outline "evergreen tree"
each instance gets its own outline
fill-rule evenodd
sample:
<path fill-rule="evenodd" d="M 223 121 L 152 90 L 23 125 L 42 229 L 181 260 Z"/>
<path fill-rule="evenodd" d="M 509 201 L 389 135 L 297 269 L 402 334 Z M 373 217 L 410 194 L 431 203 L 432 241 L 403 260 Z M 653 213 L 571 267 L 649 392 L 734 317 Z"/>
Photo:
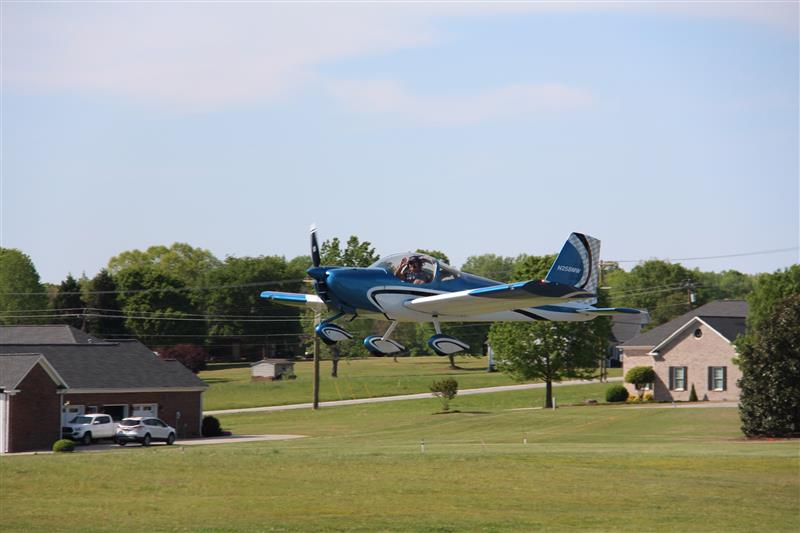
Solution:
<path fill-rule="evenodd" d="M 107 269 L 103 269 L 89 281 L 86 297 L 86 306 L 89 311 L 87 320 L 88 332 L 102 338 L 111 338 L 127 333 L 120 303 L 117 292 L 117 285 Z"/>
<path fill-rule="evenodd" d="M 86 324 L 85 309 L 86 305 L 81 294 L 81 289 L 76 279 L 69 273 L 67 278 L 60 284 L 52 301 L 52 305 L 57 314 L 65 316 L 59 321 L 79 329 L 86 329 Z"/>
<path fill-rule="evenodd" d="M 739 353 L 738 361 L 743 376 L 738 382 L 741 392 L 739 406 L 743 432 L 748 436 L 787 437 L 800 435 L 800 292 L 772 305 L 745 337 L 740 337 L 736 342 Z"/>

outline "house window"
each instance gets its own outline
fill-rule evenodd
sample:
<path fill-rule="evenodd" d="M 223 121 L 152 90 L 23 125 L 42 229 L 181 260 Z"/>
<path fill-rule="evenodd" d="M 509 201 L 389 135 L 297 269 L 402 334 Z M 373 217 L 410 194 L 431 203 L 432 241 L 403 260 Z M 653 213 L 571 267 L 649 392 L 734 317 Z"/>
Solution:
<path fill-rule="evenodd" d="M 687 367 L 670 367 L 669 370 L 670 386 L 670 390 L 681 391 L 686 391 L 686 385 Z"/>
<path fill-rule="evenodd" d="M 694 331 L 694 337 L 697 338 L 701 338 L 703 335 L 703 333 L 701 329 L 699 328 Z"/>
<path fill-rule="evenodd" d="M 139 416 L 154 417 L 158 416 L 158 404 L 133 404 L 133 414 L 130 416 Z"/>
<path fill-rule="evenodd" d="M 709 367 L 709 389 L 713 391 L 726 391 L 726 367 Z"/>

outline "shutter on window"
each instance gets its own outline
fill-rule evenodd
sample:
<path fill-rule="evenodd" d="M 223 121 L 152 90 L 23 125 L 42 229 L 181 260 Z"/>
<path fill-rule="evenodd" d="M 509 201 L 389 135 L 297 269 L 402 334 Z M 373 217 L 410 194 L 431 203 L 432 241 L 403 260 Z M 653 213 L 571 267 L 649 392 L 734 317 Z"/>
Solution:
<path fill-rule="evenodd" d="M 684 377 L 684 390 L 688 390 L 690 389 L 689 385 L 688 372 L 688 367 L 683 367 Z"/>
<path fill-rule="evenodd" d="M 674 367 L 669 367 L 669 388 L 670 390 L 674 390 Z"/>
<path fill-rule="evenodd" d="M 722 390 L 725 391 L 727 390 L 727 367 L 723 367 L 723 371 L 722 378 L 723 376 Z"/>

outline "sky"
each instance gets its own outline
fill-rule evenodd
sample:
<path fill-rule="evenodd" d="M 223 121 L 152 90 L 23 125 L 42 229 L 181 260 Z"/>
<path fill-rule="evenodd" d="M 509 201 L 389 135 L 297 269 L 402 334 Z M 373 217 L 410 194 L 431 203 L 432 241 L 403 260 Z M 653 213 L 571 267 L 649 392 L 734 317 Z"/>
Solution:
<path fill-rule="evenodd" d="M 783 252 L 680 262 L 690 268 L 768 272 L 800 262 L 798 2 L 277 2 L 4 2 L 0 3 L 0 173 L 0 246 L 20 249 L 31 257 L 43 281 L 57 283 L 69 274 L 93 276 L 119 252 L 182 241 L 220 256 L 308 255 L 308 227 L 315 222 L 321 239 L 356 235 L 384 254 L 420 248 L 442 250 L 457 267 L 473 254 L 507 255 L 556 253 L 573 230 L 602 239 L 602 257 L 632 268 L 638 260 L 697 258 L 794 248 Z"/>

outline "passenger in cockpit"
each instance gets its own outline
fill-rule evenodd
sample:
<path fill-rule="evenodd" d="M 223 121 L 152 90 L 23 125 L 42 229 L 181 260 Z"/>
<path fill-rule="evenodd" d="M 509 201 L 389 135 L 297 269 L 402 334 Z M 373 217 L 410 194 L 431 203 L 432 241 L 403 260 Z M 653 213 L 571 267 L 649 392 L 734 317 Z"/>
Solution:
<path fill-rule="evenodd" d="M 428 283 L 432 280 L 432 276 L 427 272 L 422 269 L 422 265 L 423 259 L 417 255 L 413 255 L 402 259 L 401 263 L 396 272 L 396 276 L 403 281 L 414 284 L 423 284 Z"/>

